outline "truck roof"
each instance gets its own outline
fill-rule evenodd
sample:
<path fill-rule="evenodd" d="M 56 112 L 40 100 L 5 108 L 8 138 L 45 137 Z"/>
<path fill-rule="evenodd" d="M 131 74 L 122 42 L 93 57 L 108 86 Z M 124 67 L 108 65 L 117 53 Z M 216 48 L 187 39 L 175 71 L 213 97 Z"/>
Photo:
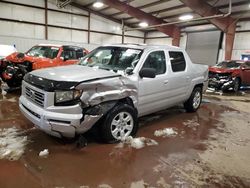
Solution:
<path fill-rule="evenodd" d="M 64 47 L 69 48 L 67 47 L 72 48 L 81 48 L 83 47 L 72 45 L 67 45 L 53 44 L 39 44 L 36 46 L 45 46 L 58 47 Z"/>
<path fill-rule="evenodd" d="M 160 49 L 164 48 L 163 49 L 171 50 L 182 49 L 180 48 L 175 46 L 167 45 L 154 45 L 142 44 L 127 43 L 123 44 L 119 44 L 103 45 L 104 46 L 111 46 L 131 48 L 138 49 L 143 49 L 141 50 L 151 48 L 156 49 L 160 48 Z"/>

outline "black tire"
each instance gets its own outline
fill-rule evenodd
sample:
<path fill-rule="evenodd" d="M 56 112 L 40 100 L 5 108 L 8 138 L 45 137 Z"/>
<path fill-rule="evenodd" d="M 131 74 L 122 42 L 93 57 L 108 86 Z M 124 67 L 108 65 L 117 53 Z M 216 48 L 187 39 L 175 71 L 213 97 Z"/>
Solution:
<path fill-rule="evenodd" d="M 21 81 L 20 81 L 13 79 L 9 79 L 11 80 L 6 80 L 6 82 L 9 88 L 20 87 L 21 85 Z"/>
<path fill-rule="evenodd" d="M 191 95 L 188 100 L 184 103 L 184 108 L 185 108 L 187 112 L 196 112 L 198 109 L 201 103 L 202 99 L 202 88 L 200 87 L 195 87 L 191 94 Z M 196 97 L 198 97 L 198 95 L 200 96 L 199 101 Z M 196 99 L 198 100 L 196 101 L 195 101 Z"/>
<path fill-rule="evenodd" d="M 112 129 L 116 126 L 116 129 L 118 129 L 118 126 L 119 126 L 120 134 L 121 137 L 123 136 L 121 134 L 125 132 L 125 130 L 127 130 L 127 132 L 125 134 L 129 133 L 130 136 L 135 136 L 135 135 L 137 132 L 138 128 L 138 124 L 137 111 L 131 106 L 127 104 L 122 103 L 118 103 L 117 105 L 108 112 L 102 120 L 101 125 L 101 134 L 104 141 L 108 143 L 113 143 L 117 142 L 123 138 L 121 138 L 116 138 L 112 133 Z M 130 121 L 126 122 L 132 124 L 133 124 L 130 129 L 132 130 L 130 130 L 125 129 L 125 125 L 123 125 L 122 122 L 119 122 L 120 116 L 118 117 L 116 117 L 120 114 L 124 114 L 123 117 L 129 117 Z M 116 118 L 118 118 L 119 125 L 115 125 L 112 125 L 113 120 L 117 122 Z M 125 120 L 123 123 L 126 123 Z M 124 129 L 124 130 L 120 130 L 120 129 Z M 120 136 L 119 135 L 117 132 L 118 136 Z"/>
<path fill-rule="evenodd" d="M 234 83 L 233 90 L 234 92 L 238 92 L 241 86 L 241 83 L 240 78 L 235 78 Z"/>

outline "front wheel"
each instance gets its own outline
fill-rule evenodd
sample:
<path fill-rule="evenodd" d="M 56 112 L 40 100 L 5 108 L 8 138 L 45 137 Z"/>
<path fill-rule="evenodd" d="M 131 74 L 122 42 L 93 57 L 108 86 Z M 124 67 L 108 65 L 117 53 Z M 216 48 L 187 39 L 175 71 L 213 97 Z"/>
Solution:
<path fill-rule="evenodd" d="M 129 136 L 134 136 L 136 133 L 138 129 L 138 123 L 136 110 L 128 104 L 118 103 L 114 108 L 110 110 L 106 116 L 104 118 L 101 127 L 101 133 L 103 138 L 105 142 L 112 143 L 116 142 L 125 138 Z"/>
<path fill-rule="evenodd" d="M 185 108 L 187 112 L 193 112 L 197 111 L 201 103 L 202 99 L 202 88 L 200 87 L 195 87 L 191 94 L 190 98 L 184 103 L 184 108 Z"/>
<path fill-rule="evenodd" d="M 9 88 L 20 87 L 21 85 L 21 81 L 20 80 L 10 79 L 11 80 L 6 80 L 6 82 Z"/>
<path fill-rule="evenodd" d="M 234 83 L 234 84 L 233 88 L 234 92 L 238 92 L 240 88 L 240 79 L 239 78 L 235 78 Z"/>

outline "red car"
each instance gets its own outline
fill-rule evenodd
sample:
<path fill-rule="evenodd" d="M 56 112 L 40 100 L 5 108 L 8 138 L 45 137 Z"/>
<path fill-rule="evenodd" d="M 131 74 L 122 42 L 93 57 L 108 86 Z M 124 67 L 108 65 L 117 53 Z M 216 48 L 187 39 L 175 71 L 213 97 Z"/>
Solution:
<path fill-rule="evenodd" d="M 67 65 L 76 63 L 89 52 L 85 49 L 80 47 L 68 45 L 53 45 L 41 44 L 33 47 L 26 53 L 21 53 L 15 52 L 8 56 L 0 62 L 0 73 L 2 80 L 6 82 L 9 87 L 19 87 L 25 74 L 33 70 L 50 67 Z"/>
<path fill-rule="evenodd" d="M 242 86 L 249 86 L 250 84 L 250 61 L 245 61 L 247 62 L 241 61 L 234 60 L 230 61 L 225 61 L 221 62 L 214 66 L 209 68 L 209 87 L 215 88 L 215 89 L 224 91 L 226 90 L 233 89 L 236 93 L 240 88 Z"/>

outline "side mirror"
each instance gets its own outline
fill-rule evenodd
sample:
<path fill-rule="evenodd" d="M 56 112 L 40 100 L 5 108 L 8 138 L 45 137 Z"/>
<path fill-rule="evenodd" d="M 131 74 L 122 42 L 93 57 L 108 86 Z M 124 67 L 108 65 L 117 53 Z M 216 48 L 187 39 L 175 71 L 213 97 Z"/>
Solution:
<path fill-rule="evenodd" d="M 156 76 L 156 70 L 153 68 L 142 68 L 139 73 L 140 77 L 143 78 L 143 77 L 148 78 L 155 78 Z"/>
<path fill-rule="evenodd" d="M 132 75 L 133 73 L 133 68 L 132 67 L 128 67 L 125 69 L 125 73 L 128 75 Z"/>

